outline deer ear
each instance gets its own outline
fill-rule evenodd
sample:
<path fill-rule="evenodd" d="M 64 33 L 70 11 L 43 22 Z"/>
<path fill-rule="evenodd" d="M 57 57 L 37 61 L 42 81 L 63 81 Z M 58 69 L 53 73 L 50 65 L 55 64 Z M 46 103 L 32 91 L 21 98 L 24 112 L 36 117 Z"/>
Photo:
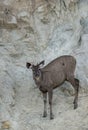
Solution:
<path fill-rule="evenodd" d="M 28 69 L 32 66 L 30 62 L 29 64 L 27 61 L 26 66 Z"/>
<path fill-rule="evenodd" d="M 39 65 L 44 65 L 45 63 L 44 59 L 43 61 L 42 61 L 37 65 L 41 66 Z"/>

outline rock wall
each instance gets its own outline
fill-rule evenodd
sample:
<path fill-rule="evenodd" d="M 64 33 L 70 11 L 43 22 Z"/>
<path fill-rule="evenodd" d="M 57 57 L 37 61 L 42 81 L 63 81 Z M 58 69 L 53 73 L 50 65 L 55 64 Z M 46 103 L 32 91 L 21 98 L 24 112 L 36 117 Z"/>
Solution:
<path fill-rule="evenodd" d="M 76 113 L 72 111 L 72 107 L 68 110 L 69 106 L 72 106 L 73 93 L 74 93 L 72 88 L 70 84 L 65 83 L 61 88 L 54 92 L 55 97 L 54 98 L 54 103 L 55 115 L 60 115 L 55 117 L 56 119 L 51 123 L 48 119 L 44 120 L 42 119 L 41 115 L 43 107 L 42 96 L 38 89 L 37 90 L 32 78 L 32 73 L 26 69 L 25 65 L 27 61 L 35 63 L 39 62 L 44 59 L 46 64 L 50 62 L 53 59 L 61 55 L 70 54 L 76 57 L 77 61 L 76 77 L 79 78 L 81 86 L 80 95 L 88 93 L 88 65 L 87 67 L 88 61 L 87 59 L 88 51 L 88 1 L 86 0 L 27 0 L 0 0 L 0 114 L 1 112 L 0 119 L 0 130 L 7 128 L 11 130 L 31 130 L 35 129 L 40 130 L 50 129 L 51 130 L 55 129 L 66 130 L 66 125 L 68 130 L 84 129 L 86 130 L 87 124 L 86 125 L 87 118 L 85 118 L 84 122 L 80 122 L 86 117 L 82 115 L 82 109 L 84 110 L 83 112 L 87 111 L 87 104 L 80 101 L 80 107 Z M 73 118 L 70 117 L 71 114 L 74 118 L 75 122 L 73 122 Z M 72 128 L 68 123 L 73 123 Z M 81 125 L 77 124 L 77 119 Z M 66 123 L 67 116 L 69 119 Z M 78 114 L 78 117 L 75 118 Z M 63 113 L 64 111 L 65 115 Z"/>

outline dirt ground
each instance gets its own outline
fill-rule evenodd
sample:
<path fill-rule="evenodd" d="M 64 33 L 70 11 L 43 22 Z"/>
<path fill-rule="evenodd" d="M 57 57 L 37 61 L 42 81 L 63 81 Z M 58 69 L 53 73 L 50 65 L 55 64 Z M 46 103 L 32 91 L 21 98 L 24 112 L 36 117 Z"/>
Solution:
<path fill-rule="evenodd" d="M 54 95 L 53 101 L 53 105 L 54 119 L 52 120 L 49 119 L 49 105 L 48 108 L 48 116 L 45 118 L 42 117 L 43 109 L 43 105 L 42 96 L 38 97 L 37 97 L 36 101 L 34 101 L 35 99 L 30 103 L 29 104 L 28 108 L 24 109 L 24 111 L 20 116 L 20 126 L 22 126 L 21 130 L 88 130 L 88 95 L 86 94 L 79 94 L 79 105 L 77 109 L 75 111 L 73 108 L 73 102 L 74 96 L 68 96 L 59 91 L 59 92 L 55 90 Z M 26 129 L 23 129 L 24 128 Z"/>

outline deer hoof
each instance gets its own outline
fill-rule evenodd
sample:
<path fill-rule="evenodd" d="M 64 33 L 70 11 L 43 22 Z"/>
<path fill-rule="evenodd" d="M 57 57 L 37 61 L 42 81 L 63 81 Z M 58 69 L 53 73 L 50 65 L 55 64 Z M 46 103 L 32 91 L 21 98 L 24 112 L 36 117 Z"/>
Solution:
<path fill-rule="evenodd" d="M 43 115 L 44 118 L 47 117 L 47 112 L 44 112 Z"/>
<path fill-rule="evenodd" d="M 78 105 L 76 104 L 74 104 L 74 109 L 77 109 Z"/>
<path fill-rule="evenodd" d="M 54 115 L 52 115 L 54 114 L 50 115 L 50 120 L 54 119 Z"/>

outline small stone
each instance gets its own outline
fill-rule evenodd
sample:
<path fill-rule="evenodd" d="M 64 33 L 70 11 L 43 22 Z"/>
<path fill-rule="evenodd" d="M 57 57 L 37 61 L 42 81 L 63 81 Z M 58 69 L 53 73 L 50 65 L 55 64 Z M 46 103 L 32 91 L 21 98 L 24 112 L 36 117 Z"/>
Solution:
<path fill-rule="evenodd" d="M 2 124 L 2 128 L 5 129 L 9 129 L 11 126 L 10 121 L 3 121 Z"/>

